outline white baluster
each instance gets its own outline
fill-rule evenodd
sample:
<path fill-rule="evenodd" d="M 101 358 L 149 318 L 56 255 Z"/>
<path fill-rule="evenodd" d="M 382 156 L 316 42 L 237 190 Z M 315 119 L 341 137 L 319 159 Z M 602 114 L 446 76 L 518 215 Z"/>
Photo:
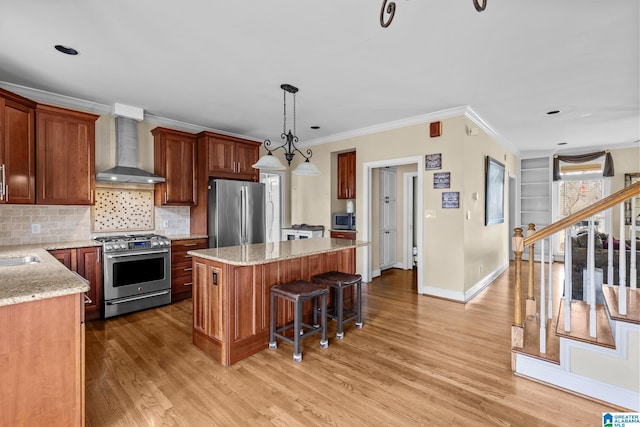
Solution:
<path fill-rule="evenodd" d="M 541 255 L 540 278 L 540 317 L 539 315 L 540 323 L 540 337 L 539 339 L 540 353 L 546 353 L 546 313 L 545 315 L 546 304 L 545 297 L 546 299 L 545 280 L 545 239 L 542 239 L 540 246 Z"/>
<path fill-rule="evenodd" d="M 565 311 L 564 328 L 565 332 L 571 332 L 571 321 L 570 312 L 571 308 L 572 288 L 572 252 L 571 231 L 568 227 L 565 231 L 565 244 L 564 248 L 565 258 L 564 264 L 565 276 L 564 291 Z"/>
<path fill-rule="evenodd" d="M 588 302 L 590 306 L 589 319 L 589 329 L 591 338 L 596 338 L 596 298 L 595 267 L 595 256 L 594 225 L 593 217 L 589 218 L 588 245 L 588 259 L 587 263 L 588 267 L 589 284 L 588 289 Z"/>
<path fill-rule="evenodd" d="M 613 228 L 612 221 L 609 221 L 609 224 L 607 224 L 608 232 L 608 248 L 607 255 L 608 253 L 607 283 L 610 287 L 614 285 L 614 270 L 613 261 L 614 257 L 613 238 Z"/>
<path fill-rule="evenodd" d="M 548 292 L 548 308 L 547 313 L 550 320 L 553 318 L 553 279 L 552 275 L 553 265 L 553 249 L 552 251 L 553 245 L 553 237 L 550 237 L 549 252 L 549 269 Z"/>
<path fill-rule="evenodd" d="M 625 221 L 624 202 L 620 204 L 620 234 L 619 257 L 619 266 L 618 303 L 618 310 L 621 315 L 627 315 L 627 310 L 626 303 L 627 298 L 626 291 L 626 258 L 624 236 L 625 238 Z"/>
<path fill-rule="evenodd" d="M 631 289 L 637 289 L 637 268 L 636 264 L 637 260 L 636 229 L 636 204 L 635 198 L 632 198 L 630 202 L 631 202 L 631 216 L 630 239 L 630 274 L 629 281 Z"/>

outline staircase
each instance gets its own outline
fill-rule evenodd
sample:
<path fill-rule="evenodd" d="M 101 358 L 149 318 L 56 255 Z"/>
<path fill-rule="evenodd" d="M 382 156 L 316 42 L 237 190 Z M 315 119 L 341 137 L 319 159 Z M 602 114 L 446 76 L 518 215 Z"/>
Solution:
<path fill-rule="evenodd" d="M 512 345 L 512 368 L 515 374 L 526 377 L 619 406 L 623 410 L 640 411 L 640 291 L 637 287 L 636 240 L 630 238 L 630 248 L 625 250 L 624 237 L 620 238 L 618 270 L 614 275 L 613 249 L 608 249 L 608 264 L 605 278 L 601 269 L 595 268 L 593 215 L 609 210 L 620 215 L 620 227 L 618 236 L 636 236 L 637 224 L 625 225 L 625 207 L 631 210 L 631 218 L 636 218 L 634 198 L 640 195 L 640 181 L 625 188 L 570 216 L 539 230 L 532 223 L 524 234 L 522 227 L 514 230 L 513 244 L 515 257 L 514 314 L 511 337 Z M 584 301 L 571 299 L 572 291 L 571 226 L 580 221 L 588 221 L 587 266 L 583 284 L 586 290 Z M 554 262 L 551 238 L 563 231 L 565 235 L 565 255 L 562 263 Z M 613 230 L 608 226 L 609 248 L 613 248 Z M 534 258 L 534 248 L 537 244 L 540 249 L 540 259 L 537 263 Z M 529 255 L 528 263 L 523 263 L 523 252 Z M 527 277 L 526 289 L 523 288 L 523 277 Z M 598 277 L 602 277 L 602 287 L 598 286 Z"/>

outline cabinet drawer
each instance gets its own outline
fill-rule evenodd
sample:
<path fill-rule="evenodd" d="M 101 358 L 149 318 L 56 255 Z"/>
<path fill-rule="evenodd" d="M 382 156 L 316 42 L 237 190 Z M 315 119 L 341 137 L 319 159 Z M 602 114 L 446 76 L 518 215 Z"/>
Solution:
<path fill-rule="evenodd" d="M 344 239 L 355 240 L 356 238 L 356 234 L 355 232 L 343 231 L 331 231 L 330 234 L 331 238 L 339 238 Z"/>
<path fill-rule="evenodd" d="M 176 278 L 187 276 L 191 277 L 192 273 L 192 263 L 184 264 L 181 263 L 180 265 L 176 265 L 172 266 L 171 275 L 172 273 L 172 280 Z"/>
<path fill-rule="evenodd" d="M 176 277 L 172 278 L 172 294 L 188 291 L 191 291 L 192 287 L 192 276 L 190 273 L 189 275 L 175 278 Z"/>
<path fill-rule="evenodd" d="M 203 239 L 184 240 L 174 241 L 172 243 L 172 252 L 187 251 L 199 249 L 206 249 L 208 246 L 208 239 L 203 238 Z"/>

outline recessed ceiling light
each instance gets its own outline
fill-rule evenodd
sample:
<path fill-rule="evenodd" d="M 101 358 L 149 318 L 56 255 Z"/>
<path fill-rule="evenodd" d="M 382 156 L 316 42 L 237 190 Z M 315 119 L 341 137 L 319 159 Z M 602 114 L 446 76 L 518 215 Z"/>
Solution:
<path fill-rule="evenodd" d="M 560 110 L 550 110 L 552 111 L 548 111 L 546 114 L 548 115 L 552 115 L 560 113 Z"/>
<path fill-rule="evenodd" d="M 320 126 L 314 125 L 315 126 L 311 126 L 310 128 L 315 130 L 320 129 Z"/>
<path fill-rule="evenodd" d="M 564 145 L 567 145 L 567 142 L 560 142 L 556 144 L 560 146 Z"/>
<path fill-rule="evenodd" d="M 55 49 L 62 53 L 69 55 L 78 55 L 78 51 L 70 47 L 62 45 L 54 45 Z"/>

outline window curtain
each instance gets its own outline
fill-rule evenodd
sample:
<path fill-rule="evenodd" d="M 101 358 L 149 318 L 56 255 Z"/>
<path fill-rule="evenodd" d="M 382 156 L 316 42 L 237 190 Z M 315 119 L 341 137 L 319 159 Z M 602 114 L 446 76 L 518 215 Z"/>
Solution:
<path fill-rule="evenodd" d="M 553 181 L 557 181 L 561 179 L 559 162 L 561 161 L 569 163 L 583 163 L 589 161 L 595 160 L 605 155 L 605 161 L 603 171 L 603 177 L 610 177 L 614 176 L 614 167 L 612 157 L 609 150 L 602 151 L 571 156 L 565 155 L 554 155 L 553 162 Z"/>

